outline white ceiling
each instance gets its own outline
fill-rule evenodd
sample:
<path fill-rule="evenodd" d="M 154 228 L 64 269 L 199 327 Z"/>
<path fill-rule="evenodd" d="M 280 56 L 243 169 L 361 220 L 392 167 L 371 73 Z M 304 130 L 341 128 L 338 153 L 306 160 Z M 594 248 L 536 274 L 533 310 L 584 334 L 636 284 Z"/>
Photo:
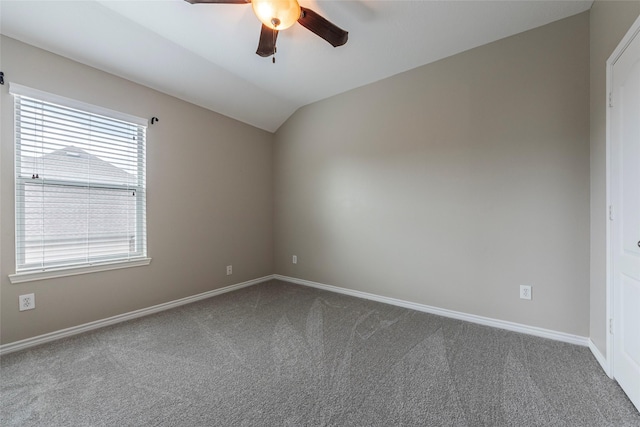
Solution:
<path fill-rule="evenodd" d="M 481 45 L 588 10 L 593 0 L 547 1 L 513 0 L 509 1 L 299 0 L 300 4 L 317 12 L 349 33 L 349 42 L 336 49 L 298 24 L 279 34 L 276 64 L 255 54 L 261 24 L 254 15 L 250 5 L 216 4 L 191 5 L 182 0 L 160 0 L 118 1 L 112 0 L 46 1 L 0 0 L 0 33 L 139 83 L 263 129 L 274 132 L 294 112 L 302 106 Z"/>

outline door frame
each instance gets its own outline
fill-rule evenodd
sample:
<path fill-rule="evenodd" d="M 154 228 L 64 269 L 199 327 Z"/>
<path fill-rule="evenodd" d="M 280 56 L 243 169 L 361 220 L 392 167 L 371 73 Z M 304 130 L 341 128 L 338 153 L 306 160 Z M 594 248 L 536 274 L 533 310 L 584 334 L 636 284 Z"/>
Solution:
<path fill-rule="evenodd" d="M 606 363 L 603 367 L 607 375 L 611 378 L 615 378 L 614 363 L 614 344 L 611 323 L 615 319 L 614 306 L 614 286 L 612 226 L 612 222 L 610 218 L 613 196 L 619 196 L 611 184 L 613 171 L 613 167 L 611 163 L 612 155 L 612 137 L 611 96 L 613 89 L 613 68 L 615 64 L 635 37 L 640 37 L 640 17 L 639 15 L 606 62 L 606 204 L 605 208 L 606 212 L 606 317 L 605 321 L 606 339 Z M 616 216 L 615 208 L 612 215 Z"/>

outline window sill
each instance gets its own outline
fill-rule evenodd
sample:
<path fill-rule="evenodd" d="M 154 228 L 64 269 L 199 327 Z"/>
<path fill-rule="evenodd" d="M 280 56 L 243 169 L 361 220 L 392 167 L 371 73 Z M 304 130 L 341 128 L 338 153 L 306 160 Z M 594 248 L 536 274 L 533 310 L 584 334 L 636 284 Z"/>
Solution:
<path fill-rule="evenodd" d="M 57 278 L 76 275 L 119 269 L 149 265 L 152 258 L 143 258 L 130 261 L 123 261 L 95 264 L 87 266 L 62 268 L 43 271 L 35 271 L 12 274 L 8 276 L 11 283 L 15 284 L 46 279 Z"/>

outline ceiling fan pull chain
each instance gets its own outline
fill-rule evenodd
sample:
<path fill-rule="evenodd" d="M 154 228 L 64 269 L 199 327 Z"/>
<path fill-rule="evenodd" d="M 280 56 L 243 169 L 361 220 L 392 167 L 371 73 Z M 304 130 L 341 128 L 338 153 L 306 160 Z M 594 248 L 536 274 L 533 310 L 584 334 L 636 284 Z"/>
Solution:
<path fill-rule="evenodd" d="M 273 52 L 272 63 L 275 64 L 276 60 L 275 56 L 277 52 L 277 48 L 276 44 L 277 34 L 276 32 L 273 33 L 274 43 L 274 48 Z"/>

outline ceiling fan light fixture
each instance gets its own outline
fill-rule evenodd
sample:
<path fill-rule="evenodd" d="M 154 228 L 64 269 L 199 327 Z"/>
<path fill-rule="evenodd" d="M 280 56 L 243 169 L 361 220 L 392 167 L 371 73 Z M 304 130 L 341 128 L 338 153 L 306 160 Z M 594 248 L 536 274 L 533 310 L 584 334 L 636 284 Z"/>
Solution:
<path fill-rule="evenodd" d="M 260 21 L 266 26 L 274 30 L 283 30 L 292 26 L 301 16 L 301 8 L 296 0 L 252 0 L 252 5 L 254 12 Z"/>

